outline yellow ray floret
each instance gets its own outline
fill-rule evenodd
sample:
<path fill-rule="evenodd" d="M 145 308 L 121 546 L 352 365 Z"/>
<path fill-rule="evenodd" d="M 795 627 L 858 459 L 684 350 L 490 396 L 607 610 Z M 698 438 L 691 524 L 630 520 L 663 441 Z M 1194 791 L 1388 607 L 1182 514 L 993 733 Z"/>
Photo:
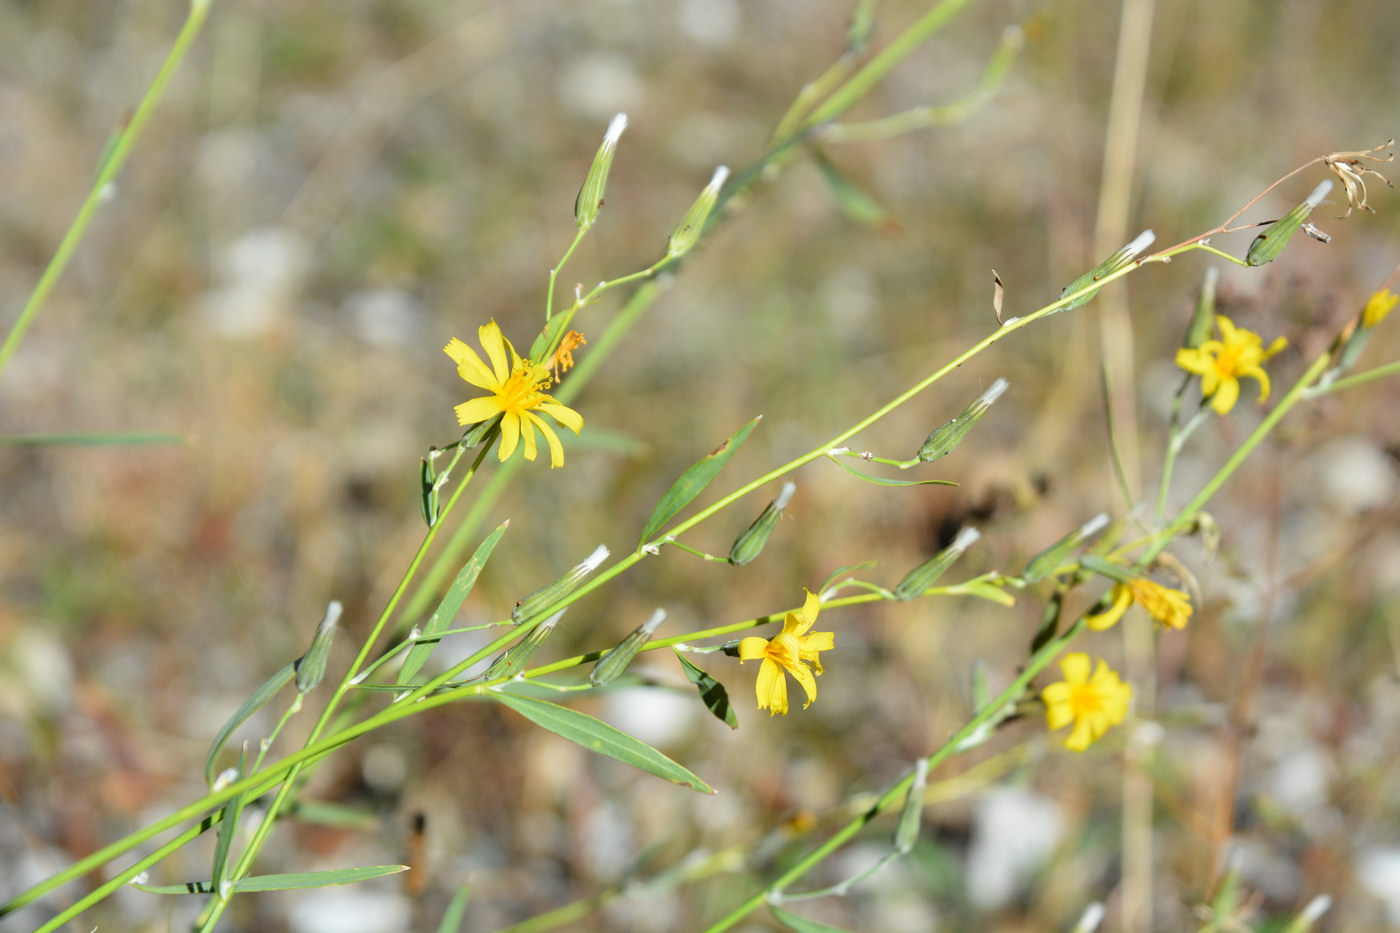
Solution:
<path fill-rule="evenodd" d="M 501 415 L 499 455 L 501 461 L 507 460 L 522 443 L 526 460 L 535 460 L 538 450 L 535 429 L 541 433 L 550 449 L 552 467 L 562 466 L 564 459 L 562 444 L 554 430 L 539 414 L 548 414 L 558 423 L 578 434 L 584 421 L 576 411 L 563 405 L 544 391 L 552 385 L 548 367 L 520 358 L 495 321 L 479 328 L 479 339 L 486 355 L 486 360 L 461 340 L 454 338 L 443 349 L 457 365 L 460 378 L 491 394 L 470 400 L 455 407 L 459 423 L 467 427 Z"/>
<path fill-rule="evenodd" d="M 1106 732 L 1109 727 L 1121 723 L 1126 716 L 1132 696 L 1132 687 L 1124 683 L 1101 659 L 1091 674 L 1092 659 L 1085 653 L 1071 653 L 1062 658 L 1061 665 L 1065 680 L 1044 687 L 1041 696 L 1046 708 L 1048 727 L 1051 731 L 1074 725 L 1063 744 L 1070 750 L 1083 751 Z"/>
<path fill-rule="evenodd" d="M 1143 607 L 1162 628 L 1181 629 L 1187 625 L 1193 610 L 1187 593 L 1167 587 L 1145 578 L 1137 578 L 1127 583 L 1118 583 L 1113 587 L 1111 604 L 1103 612 L 1085 617 L 1086 626 L 1095 630 L 1108 629 L 1118 622 L 1128 607 L 1135 601 Z"/>
<path fill-rule="evenodd" d="M 740 661 L 762 660 L 756 684 L 758 709 L 770 708 L 770 715 L 789 712 L 785 673 L 791 675 L 807 694 L 804 708 L 816 700 L 817 692 L 815 677 L 823 673 L 819 652 L 834 649 L 834 632 L 810 632 L 820 609 L 820 599 L 808 590 L 802 609 L 786 613 L 783 630 L 771 640 L 753 636 L 742 639 L 739 646 Z"/>
<path fill-rule="evenodd" d="M 1239 379 L 1243 377 L 1253 378 L 1260 384 L 1259 402 L 1267 400 L 1270 390 L 1270 381 L 1261 364 L 1286 347 L 1286 340 L 1280 336 L 1266 349 L 1259 334 L 1236 326 L 1226 316 L 1220 315 L 1215 319 L 1220 335 L 1219 340 L 1207 340 L 1195 349 L 1178 349 L 1176 356 L 1176 365 L 1202 377 L 1201 390 L 1204 397 L 1211 399 L 1211 406 L 1219 415 L 1225 415 L 1232 409 L 1239 397 Z"/>

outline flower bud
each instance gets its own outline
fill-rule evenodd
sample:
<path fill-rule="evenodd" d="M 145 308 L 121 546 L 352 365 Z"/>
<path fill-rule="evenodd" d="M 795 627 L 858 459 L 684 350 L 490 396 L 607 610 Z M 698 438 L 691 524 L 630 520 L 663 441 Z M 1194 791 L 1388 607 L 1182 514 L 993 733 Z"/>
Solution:
<path fill-rule="evenodd" d="M 725 166 L 720 166 L 715 171 L 710 181 L 669 237 L 666 256 L 671 259 L 677 258 L 688 252 L 699 240 L 711 212 L 717 202 L 719 193 L 729 174 L 729 169 Z"/>
<path fill-rule="evenodd" d="M 761 552 L 796 489 L 795 483 L 786 482 L 777 496 L 764 510 L 760 515 L 733 543 L 728 559 L 731 564 L 737 566 L 745 565 L 757 557 Z"/>
<path fill-rule="evenodd" d="M 1292 209 L 1281 219 L 1270 226 L 1256 237 L 1249 248 L 1245 260 L 1248 265 L 1256 267 L 1270 262 L 1278 256 L 1291 238 L 1319 205 L 1333 186 L 1332 180 L 1323 180 L 1307 198 Z"/>
<path fill-rule="evenodd" d="M 310 646 L 305 655 L 297 661 L 295 683 L 299 693 L 304 694 L 315 688 L 323 678 L 326 669 L 330 649 L 337 625 L 343 610 L 342 603 L 332 600 L 328 605 L 325 615 L 317 628 Z"/>
<path fill-rule="evenodd" d="M 1075 280 L 1061 292 L 1061 298 L 1071 295 L 1107 276 L 1114 274 L 1137 260 L 1140 256 L 1155 240 L 1155 233 L 1151 230 L 1147 230 L 1118 250 L 1102 263 L 1089 272 Z M 1093 298 L 1099 290 L 1094 289 L 1062 306 L 1056 311 L 1068 311 L 1081 306 Z"/>
<path fill-rule="evenodd" d="M 962 555 L 964 551 L 980 538 L 980 533 L 976 528 L 968 526 L 960 530 L 950 545 L 929 560 L 909 571 L 892 592 L 895 600 L 909 600 L 923 593 Z"/>
<path fill-rule="evenodd" d="M 1215 316 L 1216 298 L 1216 289 L 1218 278 L 1218 269 L 1212 266 L 1207 268 L 1194 312 L 1182 345 L 1187 349 L 1195 349 L 1201 346 L 1209 337 Z"/>
<path fill-rule="evenodd" d="M 630 664 L 633 659 L 666 617 L 665 611 L 658 608 L 647 621 L 632 632 L 600 658 L 589 675 L 589 682 L 596 687 L 603 686 L 617 679 Z"/>
<path fill-rule="evenodd" d="M 577 226 L 587 231 L 596 221 L 604 201 L 605 188 L 618 140 L 628 124 L 625 113 L 619 113 L 612 120 L 576 200 L 575 215 Z"/>
<path fill-rule="evenodd" d="M 542 644 L 549 637 L 566 610 L 561 610 L 538 625 L 494 660 L 480 679 L 489 681 L 510 678 L 520 672 Z"/>
<path fill-rule="evenodd" d="M 1082 526 L 1033 557 L 1022 574 L 1022 579 L 1028 583 L 1036 582 L 1050 575 L 1061 565 L 1071 552 L 1091 536 L 1103 529 L 1108 523 L 1108 515 L 1101 512 Z"/>
<path fill-rule="evenodd" d="M 532 593 L 519 602 L 511 614 L 512 620 L 518 624 L 536 615 L 570 593 L 610 555 L 607 546 L 599 545 L 584 561 L 574 567 L 560 579 Z"/>
<path fill-rule="evenodd" d="M 1004 379 L 999 378 L 959 415 L 929 434 L 916 455 L 918 460 L 925 462 L 933 462 L 947 455 L 959 446 L 973 426 L 1005 391 L 1010 384 Z"/>

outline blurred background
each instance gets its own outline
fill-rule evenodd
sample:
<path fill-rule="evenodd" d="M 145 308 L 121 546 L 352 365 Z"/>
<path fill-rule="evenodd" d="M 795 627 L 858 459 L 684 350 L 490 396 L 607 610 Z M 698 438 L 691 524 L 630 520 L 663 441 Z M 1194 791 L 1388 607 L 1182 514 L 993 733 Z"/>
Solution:
<path fill-rule="evenodd" d="M 739 169 L 756 159 L 794 95 L 842 52 L 849 0 L 219 2 L 55 295 L 0 381 L 2 431 L 168 431 L 189 442 L 147 447 L 0 446 L 0 895 L 14 891 L 202 794 L 201 763 L 213 733 L 250 692 L 305 647 L 329 599 L 347 604 L 340 666 L 387 599 L 424 531 L 417 501 L 418 458 L 458 435 L 451 407 L 473 394 L 439 348 L 492 318 L 524 346 L 541 324 L 546 274 L 573 236 L 572 202 L 610 116 L 629 113 L 601 220 L 561 279 L 562 291 L 645 267 L 719 162 Z M 1210 507 L 1224 538 L 1213 562 L 1193 539 L 1173 549 L 1203 595 L 1189 630 L 1160 636 L 1152 670 L 1136 669 L 1140 722 L 1073 756 L 1029 716 L 941 770 L 916 851 L 852 892 L 795 909 L 854 930 L 1067 930 L 1091 901 L 1109 904 L 1108 929 L 1196 929 L 1225 860 L 1239 867 L 1256 929 L 1331 894 L 1324 930 L 1400 929 L 1400 531 L 1396 522 L 1400 419 L 1392 383 L 1381 382 L 1301 407 Z M 995 96 L 954 125 L 822 151 L 886 212 L 867 224 L 845 214 L 810 158 L 799 157 L 759 187 L 695 255 L 577 403 L 597 441 L 573 443 L 563 470 L 532 464 L 487 519 L 512 522 L 460 623 L 490 622 L 602 543 L 625 554 L 658 497 L 682 469 L 758 413 L 765 417 L 710 498 L 831 437 L 994 328 L 991 269 L 1006 282 L 1006 316 L 1031 312 L 1101 258 L 1094 244 L 1121 8 L 1116 3 L 981 0 L 899 67 L 849 118 L 866 119 L 966 96 L 1010 24 L 1027 42 Z M 656 744 L 721 791 L 704 798 L 582 751 L 489 704 L 448 707 L 367 737 L 323 764 L 304 795 L 362 813 L 360 822 L 288 821 L 258 864 L 259 873 L 410 861 L 415 871 L 359 887 L 236 899 L 225 929 L 304 932 L 433 929 L 456 885 L 473 884 L 466 929 L 487 931 L 681 865 L 692 851 L 748 853 L 691 883 L 638 884 L 570 930 L 696 929 L 727 911 L 847 817 L 846 802 L 888 786 L 970 715 L 968 670 L 980 658 L 999 688 L 1024 660 L 1044 595 L 1028 591 L 1014 609 L 952 598 L 827 611 L 817 627 L 838 633 L 815 706 L 773 719 L 753 708 L 754 667 L 716 654 L 695 659 L 730 688 L 742 728 L 733 732 L 706 712 L 666 651 L 642 656 L 634 683 L 572 703 Z M 962 485 L 892 489 L 861 484 L 826 462 L 799 472 L 797 497 L 760 560 L 740 569 L 667 552 L 577 605 L 540 657 L 604 648 L 663 606 L 666 636 L 792 608 L 839 565 L 879 560 L 864 576 L 889 586 L 969 521 L 985 535 L 948 578 L 1022 568 L 1027 557 L 1102 509 L 1118 514 L 1099 379 L 1100 314 L 1125 313 L 1132 342 L 1109 344 L 1136 392 L 1135 489 L 1155 486 L 1180 339 L 1207 265 L 1220 265 L 1220 307 L 1242 326 L 1290 341 L 1271 367 L 1279 394 L 1400 262 L 1400 201 L 1375 182 L 1371 214 L 1344 211 L 1340 189 L 1314 217 L 1332 243 L 1298 239 L 1274 265 L 1247 271 L 1198 254 L 1143 270 L 1087 306 L 1004 341 L 854 442 L 900 459 L 999 376 L 1012 387 L 957 453 L 922 472 Z M 1153 227 L 1162 246 L 1216 225 L 1283 173 L 1328 151 L 1374 147 L 1395 134 L 1400 7 L 1374 0 L 1172 1 L 1152 17 L 1124 232 Z M 8 328 L 78 208 L 109 136 L 140 97 L 185 17 L 180 0 L 0 4 L 0 319 Z M 1171 501 L 1185 503 L 1262 415 L 1249 384 L 1234 414 L 1205 426 L 1181 461 Z M 106 930 L 183 929 L 198 901 L 125 892 L 78 922 Z M 837 883 L 886 852 L 891 824 L 881 821 L 807 880 Z M 698 528 L 689 543 L 722 555 L 776 488 Z M 1278 188 L 1244 219 L 1276 219 L 1326 175 L 1320 164 Z M 209 846 L 194 846 L 158 869 L 162 884 L 207 877 Z M 910 0 L 878 6 L 876 49 L 928 8 Z M 575 326 L 594 335 L 619 305 L 617 297 L 583 311 Z M 1397 358 L 1394 326 L 1372 339 L 1365 365 Z M 1122 667 L 1118 629 L 1084 643 Z M 486 640 L 465 637 L 441 654 L 461 658 Z M 276 707 L 239 734 L 266 735 Z M 1249 232 L 1215 243 L 1243 255 Z M 777 929 L 761 912 L 741 929 Z"/>

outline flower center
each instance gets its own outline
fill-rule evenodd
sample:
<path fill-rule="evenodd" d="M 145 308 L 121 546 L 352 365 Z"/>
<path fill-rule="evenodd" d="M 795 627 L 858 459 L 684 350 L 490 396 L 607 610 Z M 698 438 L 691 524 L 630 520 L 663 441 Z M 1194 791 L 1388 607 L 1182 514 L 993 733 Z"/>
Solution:
<path fill-rule="evenodd" d="M 519 413 L 536 407 L 546 399 L 540 389 L 547 387 L 549 379 L 530 360 L 522 360 L 497 392 L 497 396 L 503 411 Z"/>
<path fill-rule="evenodd" d="M 794 667 L 798 664 L 800 656 L 800 641 L 796 635 L 788 633 L 779 633 L 770 642 L 767 649 L 767 656 L 777 663 L 788 668 Z"/>
<path fill-rule="evenodd" d="M 1104 698 L 1101 692 L 1087 684 L 1073 685 L 1069 699 L 1069 703 L 1076 717 L 1079 717 L 1101 713 L 1104 709 Z"/>

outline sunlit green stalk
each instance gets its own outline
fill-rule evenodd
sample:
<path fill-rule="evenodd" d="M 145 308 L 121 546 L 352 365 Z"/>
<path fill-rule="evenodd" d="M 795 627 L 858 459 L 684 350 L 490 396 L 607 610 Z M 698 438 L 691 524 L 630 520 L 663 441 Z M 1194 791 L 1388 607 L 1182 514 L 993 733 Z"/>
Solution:
<path fill-rule="evenodd" d="M 4 369 L 66 268 L 112 183 L 125 163 L 130 151 L 162 97 L 170 80 L 198 35 L 215 0 L 193 0 L 182 28 L 151 84 L 138 104 L 129 121 L 116 135 L 108 148 L 90 189 L 77 214 L 0 348 L 0 373 Z"/>

